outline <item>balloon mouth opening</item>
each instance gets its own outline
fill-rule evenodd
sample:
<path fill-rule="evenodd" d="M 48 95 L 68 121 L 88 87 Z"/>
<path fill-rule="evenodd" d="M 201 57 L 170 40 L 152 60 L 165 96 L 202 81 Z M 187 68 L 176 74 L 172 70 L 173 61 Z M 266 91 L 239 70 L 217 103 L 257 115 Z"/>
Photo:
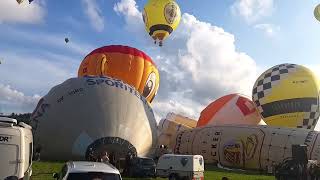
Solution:
<path fill-rule="evenodd" d="M 115 164 L 118 162 L 122 159 L 125 159 L 128 155 L 132 155 L 134 157 L 138 156 L 137 155 L 137 151 L 135 147 L 128 141 L 119 137 L 104 137 L 96 140 L 88 146 L 86 151 L 85 158 L 88 161 L 98 161 L 101 155 L 107 153 L 109 158 L 109 162 L 113 164 L 114 162 Z"/>

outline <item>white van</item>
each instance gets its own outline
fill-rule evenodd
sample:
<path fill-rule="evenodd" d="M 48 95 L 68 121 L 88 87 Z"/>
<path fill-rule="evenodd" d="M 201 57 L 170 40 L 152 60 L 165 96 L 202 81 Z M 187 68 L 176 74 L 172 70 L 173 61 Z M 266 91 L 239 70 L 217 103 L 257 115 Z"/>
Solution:
<path fill-rule="evenodd" d="M 109 180 L 122 180 L 120 173 L 114 166 L 109 163 L 96 162 L 84 161 L 68 161 L 62 168 L 60 173 L 54 173 L 52 177 L 58 180 L 91 180 L 95 179 L 100 180 L 104 179 Z"/>
<path fill-rule="evenodd" d="M 32 169 L 31 168 L 32 164 L 33 142 L 33 138 L 31 128 L 28 124 L 22 123 L 17 124 L 17 120 L 5 117 L 0 117 L 0 179 L 4 179 L 10 176 L 15 176 L 19 179 L 29 179 L 32 173 Z"/>
<path fill-rule="evenodd" d="M 177 180 L 181 179 L 186 180 L 203 180 L 204 178 L 204 160 L 202 156 L 200 155 L 188 155 L 168 154 L 164 154 L 159 158 L 156 169 L 156 174 L 158 177 L 167 178 L 167 177 L 172 180 Z"/>

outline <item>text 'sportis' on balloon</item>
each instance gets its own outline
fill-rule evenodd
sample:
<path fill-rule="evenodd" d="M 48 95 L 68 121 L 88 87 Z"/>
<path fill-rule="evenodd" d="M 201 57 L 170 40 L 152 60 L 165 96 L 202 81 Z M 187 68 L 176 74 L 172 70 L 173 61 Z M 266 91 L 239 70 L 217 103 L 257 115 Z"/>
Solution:
<path fill-rule="evenodd" d="M 41 158 L 48 160 L 79 160 L 88 159 L 88 153 L 91 152 L 96 156 L 105 151 L 109 154 L 115 155 L 115 159 L 125 158 L 128 153 L 135 155 L 142 156 L 152 155 L 157 142 L 157 136 L 156 132 L 157 124 L 152 109 L 146 99 L 139 94 L 133 87 L 119 80 L 107 77 L 89 77 L 83 78 L 72 78 L 67 80 L 61 84 L 54 87 L 39 102 L 31 117 L 31 123 L 33 127 L 35 142 L 35 147 L 41 147 Z"/>
<path fill-rule="evenodd" d="M 150 57 L 143 52 L 137 49 L 128 46 L 114 45 L 109 45 L 111 46 L 106 46 L 96 49 L 87 55 L 82 62 L 79 68 L 78 73 L 79 77 L 91 75 L 96 76 L 102 75 L 107 76 L 114 78 L 119 79 L 132 86 L 150 102 L 153 100 L 156 94 L 159 87 L 159 73 L 157 68 L 155 64 Z"/>
<path fill-rule="evenodd" d="M 246 125 L 265 125 L 264 121 L 261 118 L 252 101 L 247 97 L 243 95 L 239 94 L 229 94 L 218 99 L 210 104 L 201 112 L 200 117 L 198 121 L 197 126 L 198 127 L 209 125 L 221 125 L 230 124 L 235 125 L 239 124 Z"/>
<path fill-rule="evenodd" d="M 308 69 L 300 65 L 292 64 L 280 64 L 269 69 L 262 74 L 257 80 L 253 88 L 252 96 L 258 110 L 266 123 L 273 126 L 292 127 L 311 129 L 314 129 L 319 117 L 319 79 Z"/>
<path fill-rule="evenodd" d="M 177 3 L 173 0 L 149 0 L 147 4 L 145 6 L 143 12 L 143 22 L 144 20 L 146 30 L 149 34 L 155 41 L 159 41 L 159 46 L 162 46 L 162 41 L 166 38 L 176 29 L 180 22 L 181 16 L 180 8 L 179 7 Z"/>

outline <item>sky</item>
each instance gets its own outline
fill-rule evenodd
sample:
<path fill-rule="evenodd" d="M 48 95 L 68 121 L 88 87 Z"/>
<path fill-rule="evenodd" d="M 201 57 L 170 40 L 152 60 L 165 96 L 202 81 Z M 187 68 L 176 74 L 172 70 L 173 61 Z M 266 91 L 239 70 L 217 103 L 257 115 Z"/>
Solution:
<path fill-rule="evenodd" d="M 107 45 L 116 44 L 132 46 L 146 52 L 155 62 L 160 72 L 160 88 L 156 97 L 152 104 L 157 120 L 164 117 L 170 112 L 178 113 L 196 119 L 203 108 L 211 102 L 224 95 L 231 93 L 242 93 L 250 96 L 255 81 L 262 72 L 275 65 L 283 63 L 294 63 L 303 65 L 312 69 L 318 75 L 320 65 L 319 56 L 320 22 L 316 21 L 313 15 L 314 8 L 320 1 L 312 0 L 205 0 L 198 1 L 194 0 L 176 0 L 182 12 L 182 18 L 179 26 L 164 43 L 162 49 L 155 45 L 144 29 L 141 12 L 147 0 L 75 0 L 61 1 L 35 0 L 30 5 L 26 2 L 19 5 L 15 0 L 0 0 L 0 7 L 0 73 L 0 112 L 6 113 L 17 112 L 15 113 L 32 112 L 40 98 L 45 95 L 53 87 L 72 77 L 76 77 L 78 68 L 85 55 L 89 53 L 96 48 Z M 64 42 L 65 36 L 71 41 L 67 44 Z"/>

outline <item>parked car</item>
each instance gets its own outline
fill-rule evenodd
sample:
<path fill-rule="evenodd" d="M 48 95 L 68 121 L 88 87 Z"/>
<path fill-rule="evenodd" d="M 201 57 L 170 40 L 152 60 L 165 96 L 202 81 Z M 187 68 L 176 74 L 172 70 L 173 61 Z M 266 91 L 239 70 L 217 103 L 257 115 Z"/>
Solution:
<path fill-rule="evenodd" d="M 108 163 L 97 162 L 81 161 L 70 161 L 65 164 L 62 169 L 60 173 L 55 173 L 53 174 L 53 178 L 60 180 L 93 180 L 91 179 L 98 180 L 122 180 L 121 176 L 117 168 L 116 168 L 112 165 Z"/>
<path fill-rule="evenodd" d="M 33 143 L 33 137 L 31 131 L 32 127 L 22 122 L 18 124 L 16 119 L 9 118 L 5 117 L 0 117 L 0 152 L 1 156 L 0 165 L 0 179 L 13 179 L 15 176 L 19 179 L 29 179 L 32 174 L 32 165 Z"/>
<path fill-rule="evenodd" d="M 163 178 L 168 178 L 171 180 L 203 180 L 204 178 L 204 160 L 202 156 L 200 155 L 187 155 L 169 154 L 165 154 L 160 157 L 156 168 L 156 175 Z"/>
<path fill-rule="evenodd" d="M 155 171 L 156 165 L 153 159 L 152 158 L 142 157 L 134 157 L 131 161 L 130 163 L 128 172 L 130 177 L 155 177 L 156 173 Z"/>

